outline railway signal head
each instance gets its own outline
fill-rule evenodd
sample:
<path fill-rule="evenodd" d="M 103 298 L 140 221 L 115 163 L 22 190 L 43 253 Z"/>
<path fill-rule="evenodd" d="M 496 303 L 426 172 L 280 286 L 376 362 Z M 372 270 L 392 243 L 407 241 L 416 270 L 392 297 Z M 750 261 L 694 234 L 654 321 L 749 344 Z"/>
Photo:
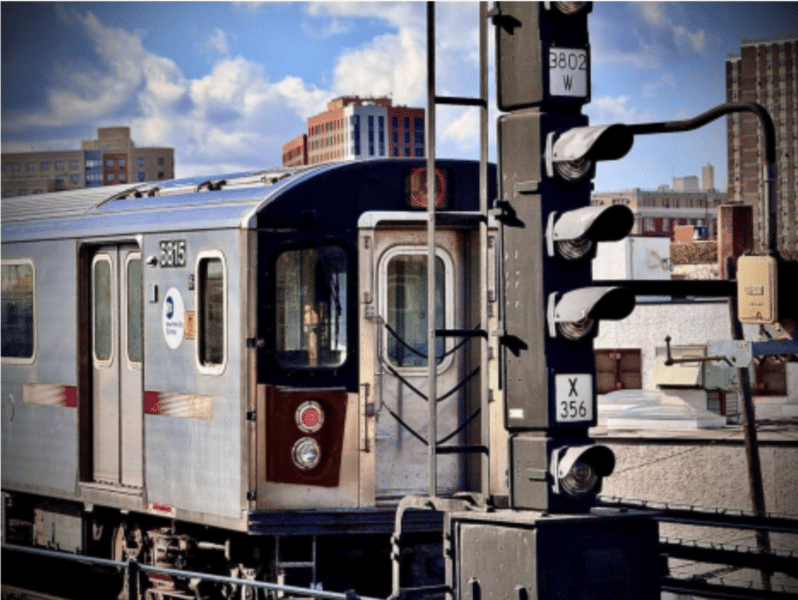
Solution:
<path fill-rule="evenodd" d="M 594 443 L 590 438 L 563 438 L 524 434 L 513 438 L 510 448 L 511 468 L 511 503 L 514 508 L 525 508 L 555 512 L 578 512 L 587 510 L 594 505 L 596 496 L 601 492 L 604 478 L 613 472 L 615 465 L 615 455 L 608 447 Z"/>

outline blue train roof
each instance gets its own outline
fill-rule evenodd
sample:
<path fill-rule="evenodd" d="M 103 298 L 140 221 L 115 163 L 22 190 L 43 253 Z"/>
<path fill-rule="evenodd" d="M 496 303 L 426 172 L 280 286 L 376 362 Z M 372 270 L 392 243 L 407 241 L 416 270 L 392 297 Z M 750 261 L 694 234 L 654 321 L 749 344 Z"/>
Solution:
<path fill-rule="evenodd" d="M 18 197 L 4 198 L 2 204 L 2 238 L 3 242 L 96 236 L 117 235 L 131 232 L 144 233 L 181 229 L 217 229 L 247 227 L 253 214 L 277 192 L 316 172 L 327 170 L 336 165 L 272 169 L 135 184 L 107 186 Z"/>
<path fill-rule="evenodd" d="M 295 227 L 304 213 L 315 211 L 317 219 L 328 227 L 355 227 L 358 213 L 370 210 L 401 210 L 404 205 L 405 175 L 425 162 L 420 159 L 374 159 L 289 168 L 268 169 L 136 184 L 109 186 L 2 199 L 2 242 L 113 236 L 173 231 L 268 227 Z M 454 161 L 440 160 L 439 165 L 466 169 L 468 176 L 458 180 L 458 197 L 476 198 L 476 163 L 472 161 Z"/>

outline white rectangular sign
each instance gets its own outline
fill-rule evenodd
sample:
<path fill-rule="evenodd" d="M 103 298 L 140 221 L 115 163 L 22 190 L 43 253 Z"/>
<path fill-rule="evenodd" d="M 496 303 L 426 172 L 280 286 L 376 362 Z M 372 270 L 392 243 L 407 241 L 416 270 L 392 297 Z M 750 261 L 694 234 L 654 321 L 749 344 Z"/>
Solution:
<path fill-rule="evenodd" d="M 550 88 L 549 93 L 553 96 L 571 96 L 588 98 L 588 54 L 586 50 L 562 48 L 549 48 L 549 78 Z"/>
<path fill-rule="evenodd" d="M 593 390 L 591 374 L 557 374 L 555 378 L 556 422 L 563 422 L 593 421 Z"/>

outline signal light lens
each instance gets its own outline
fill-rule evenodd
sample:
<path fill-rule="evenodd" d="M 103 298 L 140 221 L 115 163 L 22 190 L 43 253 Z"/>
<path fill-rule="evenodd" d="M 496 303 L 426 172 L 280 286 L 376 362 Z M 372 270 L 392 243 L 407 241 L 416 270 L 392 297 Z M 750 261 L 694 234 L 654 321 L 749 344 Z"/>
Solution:
<path fill-rule="evenodd" d="M 317 401 L 311 400 L 302 403 L 297 409 L 295 416 L 295 421 L 299 429 L 306 433 L 314 433 L 320 429 L 324 422 L 324 412 L 320 405 Z"/>
<path fill-rule="evenodd" d="M 574 341 L 579 340 L 591 333 L 595 324 L 595 320 L 587 317 L 579 321 L 573 322 L 557 322 L 557 329 L 560 334 L 567 339 Z"/>
<path fill-rule="evenodd" d="M 576 160 L 556 162 L 554 166 L 559 176 L 568 181 L 576 181 L 586 176 L 590 171 L 594 162 L 586 158 L 581 158 Z"/>
<path fill-rule="evenodd" d="M 298 440 L 294 445 L 292 451 L 292 456 L 294 464 L 299 468 L 303 470 L 309 470 L 315 467 L 319 464 L 321 457 L 321 452 L 318 444 L 313 438 L 305 437 Z"/>
<path fill-rule="evenodd" d="M 568 260 L 579 260 L 588 254 L 593 249 L 593 240 L 587 236 L 583 236 L 578 238 L 556 242 L 557 251 L 559 255 Z"/>
<path fill-rule="evenodd" d="M 568 495 L 572 497 L 580 497 L 591 493 L 599 480 L 598 474 L 590 464 L 582 460 L 576 460 L 564 477 L 560 481 L 561 489 Z"/>

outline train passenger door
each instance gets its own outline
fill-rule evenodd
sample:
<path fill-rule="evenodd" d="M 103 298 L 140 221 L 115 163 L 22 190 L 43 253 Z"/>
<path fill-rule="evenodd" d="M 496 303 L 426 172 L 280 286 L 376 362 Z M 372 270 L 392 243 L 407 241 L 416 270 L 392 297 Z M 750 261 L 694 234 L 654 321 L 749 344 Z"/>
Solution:
<path fill-rule="evenodd" d="M 92 406 L 91 411 L 92 433 L 92 480 L 98 483 L 136 487 L 143 487 L 143 397 L 142 278 L 142 262 L 140 249 L 133 245 L 110 245 L 97 248 L 91 261 L 90 287 L 91 359 Z"/>
<path fill-rule="evenodd" d="M 427 253 L 425 232 L 409 230 L 407 222 L 399 229 L 361 230 L 361 237 L 372 235 L 367 253 L 360 256 L 370 263 L 361 279 L 361 298 L 371 301 L 363 313 L 361 351 L 366 357 L 361 362 L 361 380 L 374 388 L 375 500 L 390 501 L 410 493 L 424 492 L 427 488 L 428 387 L 427 310 Z M 478 377 L 473 377 L 474 351 L 479 349 L 478 342 L 460 338 L 439 338 L 433 352 L 438 364 L 437 383 L 438 441 L 440 445 L 460 445 L 469 443 L 478 427 L 478 420 L 473 418 L 473 428 L 468 422 L 479 401 L 472 384 L 478 383 Z M 468 329 L 477 325 L 470 301 L 472 231 L 452 229 L 438 231 L 435 263 L 437 328 Z M 438 490 L 444 494 L 466 489 L 470 486 L 469 464 L 474 461 L 461 453 L 438 456 Z"/>

